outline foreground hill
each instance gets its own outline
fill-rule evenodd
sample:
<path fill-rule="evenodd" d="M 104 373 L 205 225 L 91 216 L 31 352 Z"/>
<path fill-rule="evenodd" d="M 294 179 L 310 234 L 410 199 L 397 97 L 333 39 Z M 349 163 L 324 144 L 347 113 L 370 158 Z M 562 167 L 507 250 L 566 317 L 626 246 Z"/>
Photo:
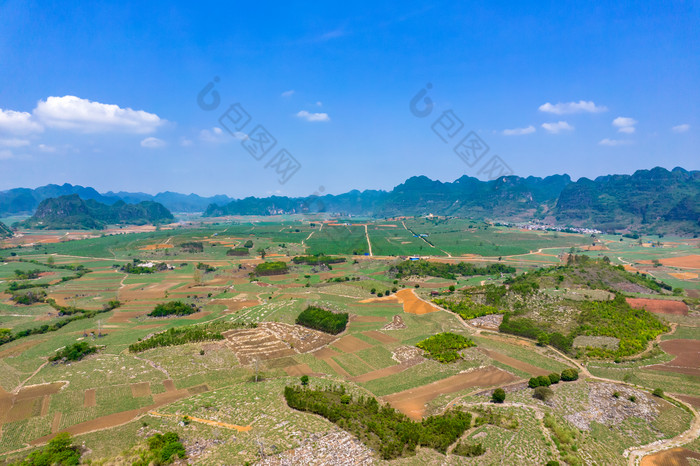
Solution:
<path fill-rule="evenodd" d="M 111 205 L 103 204 L 91 199 L 84 201 L 76 194 L 43 200 L 32 217 L 19 224 L 19 227 L 43 229 L 102 229 L 108 224 L 118 224 L 122 223 L 135 224 L 152 224 L 165 223 L 174 220 L 172 213 L 161 204 L 150 201 L 144 201 L 137 204 L 127 204 L 121 200 Z"/>

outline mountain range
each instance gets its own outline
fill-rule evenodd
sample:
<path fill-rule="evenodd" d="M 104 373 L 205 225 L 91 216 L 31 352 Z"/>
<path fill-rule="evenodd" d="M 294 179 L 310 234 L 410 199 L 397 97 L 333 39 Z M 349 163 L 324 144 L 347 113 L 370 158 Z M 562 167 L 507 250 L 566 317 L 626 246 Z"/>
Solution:
<path fill-rule="evenodd" d="M 425 215 L 445 215 L 513 222 L 535 220 L 564 225 L 598 228 L 607 231 L 664 232 L 694 235 L 700 233 L 700 171 L 689 171 L 678 167 L 671 170 L 658 167 L 648 170 L 639 170 L 630 175 L 606 175 L 593 179 L 581 178 L 573 182 L 568 175 L 554 175 L 542 178 L 509 176 L 485 182 L 465 175 L 452 182 L 443 182 L 420 176 L 410 178 L 390 191 L 372 190 L 353 190 L 343 194 L 301 197 L 274 196 L 264 198 L 250 197 L 235 200 L 223 195 L 206 198 L 193 194 L 188 195 L 166 192 L 155 195 L 122 192 L 101 194 L 92 188 L 72 185 L 49 185 L 34 189 L 18 188 L 0 193 L 0 215 L 33 211 L 44 199 L 75 193 L 79 198 L 111 205 L 121 202 L 158 202 L 173 212 L 202 212 L 208 217 L 235 215 L 262 215 L 323 212 L 331 214 L 382 217 Z"/>

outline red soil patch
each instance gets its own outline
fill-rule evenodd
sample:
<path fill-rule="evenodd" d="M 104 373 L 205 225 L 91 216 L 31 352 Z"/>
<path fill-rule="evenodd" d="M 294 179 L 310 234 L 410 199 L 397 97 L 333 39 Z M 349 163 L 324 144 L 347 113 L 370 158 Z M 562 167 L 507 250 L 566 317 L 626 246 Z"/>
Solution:
<path fill-rule="evenodd" d="M 678 398 L 679 398 L 683 401 L 691 405 L 696 408 L 700 408 L 700 397 L 695 397 L 684 395 L 679 395 Z"/>
<path fill-rule="evenodd" d="M 335 360 L 331 359 L 324 359 L 324 360 L 332 369 L 334 371 L 340 376 L 347 378 L 351 377 L 349 373 L 342 368 Z"/>
<path fill-rule="evenodd" d="M 440 309 L 422 300 L 416 295 L 412 289 L 402 289 L 395 294 L 402 301 L 404 312 L 414 314 L 420 315 L 439 311 Z"/>
<path fill-rule="evenodd" d="M 552 372 L 532 365 L 498 352 L 481 348 L 478 349 L 491 358 L 497 361 L 519 370 L 523 371 L 533 376 L 545 376 Z"/>
<path fill-rule="evenodd" d="M 35 340 L 33 341 L 28 341 L 0 351 L 0 358 L 10 357 L 14 357 L 19 355 L 23 353 L 29 349 L 47 340 Z"/>
<path fill-rule="evenodd" d="M 391 295 L 390 296 L 386 296 L 375 298 L 373 298 L 365 299 L 358 302 L 364 304 L 371 303 L 399 303 L 401 302 L 397 296 L 395 295 Z"/>
<path fill-rule="evenodd" d="M 152 244 L 138 249 L 143 250 L 153 250 L 166 249 L 173 248 L 173 245 L 167 244 Z"/>
<path fill-rule="evenodd" d="M 290 376 L 296 377 L 304 375 L 309 375 L 313 374 L 312 369 L 306 364 L 299 364 L 284 368 L 284 371 Z"/>
<path fill-rule="evenodd" d="M 393 343 L 398 340 L 386 334 L 375 330 L 370 331 L 361 332 L 367 336 L 382 343 Z"/>
<path fill-rule="evenodd" d="M 700 376 L 700 340 L 677 339 L 664 341 L 660 343 L 661 348 L 666 352 L 677 357 L 675 359 L 664 364 L 646 366 L 645 369 L 673 372 L 687 375 Z"/>
<path fill-rule="evenodd" d="M 209 311 L 200 311 L 183 317 L 184 319 L 191 320 L 196 320 L 201 319 L 211 314 L 211 312 Z"/>
<path fill-rule="evenodd" d="M 228 313 L 236 312 L 242 309 L 255 306 L 261 303 L 256 300 L 247 300 L 225 299 L 216 299 L 211 302 L 211 304 L 218 304 L 226 306 L 228 310 L 224 312 Z"/>
<path fill-rule="evenodd" d="M 352 382 L 361 383 L 370 381 L 400 373 L 416 364 L 403 363 L 385 368 L 369 372 L 353 378 L 351 378 Z"/>
<path fill-rule="evenodd" d="M 688 307 L 684 302 L 680 301 L 656 299 L 638 298 L 625 298 L 630 306 L 637 309 L 644 309 L 650 312 L 660 314 L 688 316 Z"/>
<path fill-rule="evenodd" d="M 131 389 L 132 395 L 134 398 L 150 396 L 151 394 L 151 388 L 149 382 L 142 382 L 140 383 L 131 383 Z"/>
<path fill-rule="evenodd" d="M 60 423 L 62 418 L 62 413 L 60 412 L 56 412 L 52 421 L 52 423 L 51 430 L 52 434 L 58 433 L 60 427 Z"/>
<path fill-rule="evenodd" d="M 419 420 L 425 415 L 426 404 L 440 395 L 457 392 L 472 387 L 486 387 L 508 383 L 518 379 L 514 375 L 491 366 L 486 368 L 480 369 L 465 373 L 461 373 L 430 384 L 396 393 L 383 397 L 383 400 L 391 404 L 391 406 L 407 415 L 410 419 Z"/>
<path fill-rule="evenodd" d="M 662 265 L 680 268 L 700 269 L 700 255 L 692 255 L 677 257 L 659 259 L 659 261 Z M 648 264 L 653 264 L 652 260 L 640 260 L 639 263 Z"/>
<path fill-rule="evenodd" d="M 84 391 L 84 407 L 95 407 L 96 405 L 96 389 L 88 389 Z"/>
<path fill-rule="evenodd" d="M 682 272 L 680 273 L 668 273 L 675 278 L 683 280 L 690 280 L 698 278 L 698 274 L 696 273 L 686 272 Z"/>
<path fill-rule="evenodd" d="M 117 311 L 109 318 L 107 322 L 112 323 L 129 323 L 133 319 L 145 315 L 151 311 Z"/>
<path fill-rule="evenodd" d="M 338 356 L 339 354 L 331 349 L 326 347 L 312 353 L 317 359 L 323 359 L 321 360 L 329 359 L 335 356 Z"/>
<path fill-rule="evenodd" d="M 640 466 L 691 466 L 689 459 L 700 460 L 700 453 L 694 452 L 684 448 L 679 447 L 663 451 L 643 457 Z"/>
<path fill-rule="evenodd" d="M 344 352 L 348 353 L 352 353 L 358 351 L 369 348 L 372 346 L 364 341 L 357 338 L 351 335 L 346 335 L 334 343 L 333 342 L 333 346 L 339 349 Z"/>

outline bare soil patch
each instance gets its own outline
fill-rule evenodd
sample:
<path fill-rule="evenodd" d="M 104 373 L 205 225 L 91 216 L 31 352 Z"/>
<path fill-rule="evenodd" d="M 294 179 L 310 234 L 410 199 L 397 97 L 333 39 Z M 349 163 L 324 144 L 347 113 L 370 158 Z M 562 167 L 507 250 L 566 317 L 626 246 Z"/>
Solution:
<path fill-rule="evenodd" d="M 211 314 L 211 312 L 209 311 L 200 311 L 195 313 L 182 317 L 183 319 L 192 320 L 198 320 L 203 318 Z"/>
<path fill-rule="evenodd" d="M 700 255 L 696 254 L 694 255 L 690 255 L 678 257 L 659 259 L 659 261 L 662 265 L 676 267 L 681 268 L 700 269 Z M 646 260 L 638 262 L 643 263 L 651 264 L 653 262 L 650 260 Z"/>
<path fill-rule="evenodd" d="M 404 363 L 373 371 L 366 373 L 356 377 L 351 378 L 351 381 L 359 383 L 366 382 L 393 375 L 400 373 L 412 366 L 412 365 Z"/>
<path fill-rule="evenodd" d="M 83 406 L 87 408 L 88 407 L 95 407 L 96 405 L 96 389 L 86 389 L 84 392 L 84 401 Z"/>
<path fill-rule="evenodd" d="M 140 383 L 131 383 L 131 389 L 132 395 L 134 398 L 150 396 L 151 394 L 151 388 L 149 382 L 142 382 Z"/>
<path fill-rule="evenodd" d="M 152 244 L 138 249 L 143 250 L 151 250 L 168 249 L 173 248 L 173 245 L 169 244 Z"/>
<path fill-rule="evenodd" d="M 699 278 L 697 273 L 685 272 L 681 272 L 679 273 L 668 273 L 675 278 L 683 280 L 690 280 Z"/>
<path fill-rule="evenodd" d="M 351 313 L 350 318 L 349 317 L 350 322 L 365 323 L 381 322 L 385 322 L 386 320 L 387 319 L 381 316 L 363 316 L 352 314 Z"/>
<path fill-rule="evenodd" d="M 162 382 L 166 392 L 171 392 L 176 391 L 175 382 L 171 379 L 167 379 Z"/>
<path fill-rule="evenodd" d="M 387 296 L 365 299 L 358 302 L 364 304 L 377 303 L 399 303 L 401 302 L 397 296 L 395 295 L 389 295 L 391 296 Z"/>
<path fill-rule="evenodd" d="M 370 331 L 361 332 L 367 336 L 382 343 L 394 343 L 398 340 L 386 334 L 375 330 Z"/>
<path fill-rule="evenodd" d="M 656 299 L 638 298 L 625 298 L 630 306 L 637 309 L 644 309 L 650 312 L 660 314 L 677 315 L 688 316 L 688 307 L 684 302 L 680 301 Z"/>
<path fill-rule="evenodd" d="M 37 415 L 40 413 L 40 404 L 41 400 L 38 398 L 32 398 L 30 399 L 16 400 L 5 417 L 4 422 L 9 423 L 24 420 Z"/>
<path fill-rule="evenodd" d="M 483 353 L 490 357 L 490 358 L 514 368 L 525 372 L 533 376 L 547 376 L 551 371 L 546 370 L 511 357 L 499 352 L 482 348 L 477 348 Z"/>
<path fill-rule="evenodd" d="M 286 373 L 290 376 L 299 377 L 297 376 L 308 375 L 314 374 L 312 370 L 307 364 L 297 364 L 299 365 L 289 366 L 284 369 Z"/>
<path fill-rule="evenodd" d="M 299 365 L 299 362 L 292 357 L 286 357 L 277 359 L 266 361 L 266 366 L 271 369 L 281 368 L 283 369 L 292 366 Z"/>
<path fill-rule="evenodd" d="M 52 423 L 51 430 L 52 434 L 58 433 L 60 427 L 60 423 L 62 418 L 62 413 L 60 412 L 56 412 L 52 421 Z"/>
<path fill-rule="evenodd" d="M 673 360 L 664 364 L 647 366 L 644 368 L 648 369 L 671 372 L 695 376 L 700 376 L 700 340 L 677 339 L 664 341 L 660 343 L 661 348 L 666 352 L 677 357 Z"/>
<path fill-rule="evenodd" d="M 679 447 L 663 451 L 643 457 L 640 464 L 642 466 L 689 466 L 692 464 L 689 459 L 700 461 L 700 454 L 684 448 Z"/>
<path fill-rule="evenodd" d="M 677 397 L 696 408 L 700 408 L 700 397 L 695 397 L 684 395 L 680 395 Z"/>
<path fill-rule="evenodd" d="M 112 323 L 129 323 L 133 319 L 144 315 L 149 313 L 151 311 L 146 310 L 142 311 L 117 311 L 109 318 L 107 322 Z"/>
<path fill-rule="evenodd" d="M 427 403 L 440 395 L 452 393 L 473 387 L 485 387 L 505 384 L 518 379 L 512 374 L 489 365 L 489 367 L 458 374 L 430 384 L 396 393 L 383 397 L 383 400 L 389 403 L 396 409 L 402 412 L 412 419 L 420 421 L 425 413 Z"/>
<path fill-rule="evenodd" d="M 333 343 L 333 346 L 337 348 L 346 353 L 351 353 L 365 349 L 370 348 L 372 345 L 351 335 L 347 335 Z"/>
<path fill-rule="evenodd" d="M 325 360 L 325 359 L 329 359 L 339 354 L 329 348 L 323 348 L 319 350 L 312 353 L 315 358 Z"/>
<path fill-rule="evenodd" d="M 439 311 L 440 309 L 427 302 L 424 301 L 419 298 L 412 289 L 402 289 L 395 294 L 402 301 L 404 312 L 414 314 L 420 315 Z"/>
<path fill-rule="evenodd" d="M 211 304 L 218 304 L 226 306 L 227 310 L 226 309 L 225 313 L 231 313 L 236 312 L 242 309 L 255 306 L 261 303 L 256 300 L 251 300 L 229 299 L 216 299 L 211 302 Z"/>
<path fill-rule="evenodd" d="M 209 391 L 209 387 L 205 384 L 201 384 L 193 387 L 188 388 L 187 390 L 190 395 L 200 394 Z"/>

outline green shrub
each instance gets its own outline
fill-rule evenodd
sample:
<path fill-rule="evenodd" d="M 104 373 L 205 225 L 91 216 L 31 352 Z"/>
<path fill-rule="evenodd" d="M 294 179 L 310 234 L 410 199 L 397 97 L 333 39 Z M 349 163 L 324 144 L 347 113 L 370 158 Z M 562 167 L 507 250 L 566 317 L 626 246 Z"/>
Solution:
<path fill-rule="evenodd" d="M 237 328 L 255 328 L 256 324 L 235 323 L 222 321 L 216 321 L 205 324 L 198 324 L 172 328 L 160 333 L 158 333 L 147 339 L 130 345 L 128 349 L 130 352 L 135 353 L 158 347 L 176 346 L 188 343 L 215 340 L 224 340 L 222 332 Z"/>
<path fill-rule="evenodd" d="M 249 254 L 249 249 L 244 247 L 236 247 L 238 248 L 233 248 L 228 250 L 226 254 L 228 255 L 226 256 L 248 256 Z"/>
<path fill-rule="evenodd" d="M 71 466 L 79 464 L 81 455 L 79 447 L 72 444 L 72 440 L 71 435 L 65 432 L 61 432 L 51 439 L 46 446 L 29 454 L 25 459 L 14 464 L 18 466 L 37 466 L 50 465 Z"/>
<path fill-rule="evenodd" d="M 578 379 L 579 375 L 577 370 L 572 368 L 567 368 L 562 371 L 561 376 L 561 380 L 564 381 L 574 381 Z"/>
<path fill-rule="evenodd" d="M 549 378 L 551 384 L 558 384 L 561 379 L 561 378 L 560 374 L 556 373 L 552 373 L 548 375 L 548 379 Z"/>
<path fill-rule="evenodd" d="M 444 332 L 430 337 L 418 343 L 417 347 L 426 351 L 428 357 L 443 363 L 447 363 L 455 361 L 460 358 L 458 351 L 462 349 L 477 346 L 472 340 L 460 335 L 448 332 Z"/>
<path fill-rule="evenodd" d="M 338 334 L 344 331 L 347 325 L 348 317 L 348 313 L 336 313 L 320 308 L 312 306 L 308 306 L 305 310 L 300 313 L 296 320 L 296 324 L 304 326 L 308 328 L 319 330 L 331 334 Z"/>
<path fill-rule="evenodd" d="M 465 457 L 474 457 L 483 455 L 486 451 L 485 447 L 480 443 L 473 443 L 459 442 L 452 451 L 452 454 Z"/>
<path fill-rule="evenodd" d="M 664 396 L 664 392 L 661 388 L 658 388 L 654 389 L 652 395 L 661 398 L 665 397 Z"/>
<path fill-rule="evenodd" d="M 162 303 L 157 306 L 147 315 L 151 317 L 165 317 L 174 315 L 177 316 L 184 316 L 196 313 L 199 310 L 193 305 L 189 305 L 179 301 L 173 301 L 166 303 Z"/>
<path fill-rule="evenodd" d="M 286 263 L 281 261 L 275 261 L 271 262 L 265 262 L 257 265 L 255 269 L 255 274 L 259 276 L 264 276 L 279 275 L 288 273 L 288 267 Z"/>
<path fill-rule="evenodd" d="M 501 388 L 496 388 L 492 394 L 492 402 L 497 403 L 502 403 L 506 400 L 506 395 L 505 391 Z"/>
<path fill-rule="evenodd" d="M 537 377 L 540 388 L 541 387 L 549 387 L 551 384 L 550 378 L 547 376 L 539 376 Z"/>
<path fill-rule="evenodd" d="M 549 388 L 544 386 L 540 386 L 540 387 L 535 388 L 533 395 L 534 398 L 544 401 L 548 401 L 554 396 L 554 392 Z"/>
<path fill-rule="evenodd" d="M 71 361 L 79 361 L 84 357 L 97 351 L 97 346 L 90 346 L 88 342 L 82 341 L 67 346 L 61 350 L 57 351 L 55 355 L 49 358 L 50 361 L 58 361 L 62 360 Z"/>
<path fill-rule="evenodd" d="M 540 386 L 540 382 L 538 378 L 539 377 L 533 377 L 529 379 L 528 384 L 529 388 L 536 388 Z"/>

